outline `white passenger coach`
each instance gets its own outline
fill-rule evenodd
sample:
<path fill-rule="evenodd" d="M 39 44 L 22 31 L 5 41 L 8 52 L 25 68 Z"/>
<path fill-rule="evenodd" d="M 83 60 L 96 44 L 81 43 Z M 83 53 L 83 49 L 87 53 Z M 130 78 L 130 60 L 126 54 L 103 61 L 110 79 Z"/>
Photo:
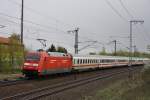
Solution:
<path fill-rule="evenodd" d="M 89 56 L 85 55 L 87 56 L 81 55 L 74 55 L 73 58 L 73 68 L 76 69 L 82 69 L 97 68 L 107 68 L 114 67 L 129 66 L 131 63 L 134 67 L 134 65 L 144 65 L 144 61 L 150 60 L 145 58 L 132 57 L 132 63 L 131 60 L 129 64 L 129 57 L 112 56 L 108 56 L 94 55 L 87 55 Z"/>

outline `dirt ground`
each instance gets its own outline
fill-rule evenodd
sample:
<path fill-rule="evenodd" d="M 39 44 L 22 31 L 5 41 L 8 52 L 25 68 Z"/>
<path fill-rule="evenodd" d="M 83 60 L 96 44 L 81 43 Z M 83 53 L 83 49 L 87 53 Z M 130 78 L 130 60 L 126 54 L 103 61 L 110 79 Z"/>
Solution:
<path fill-rule="evenodd" d="M 141 72 L 143 70 L 140 70 L 136 72 L 131 74 L 127 73 L 123 73 L 119 75 L 114 76 L 109 78 L 103 79 L 105 80 L 100 80 L 87 84 L 86 84 L 83 86 L 78 87 L 74 89 L 65 91 L 65 92 L 57 94 L 57 95 L 48 96 L 40 99 L 41 100 L 150 100 L 150 96 L 149 86 L 150 88 L 149 84 L 145 84 L 145 80 L 143 80 Z M 147 79 L 149 79 L 149 77 L 147 74 Z M 144 77 L 146 78 L 145 75 Z M 148 82 L 150 82 L 149 80 Z"/>
<path fill-rule="evenodd" d="M 46 97 L 42 98 L 42 100 L 94 100 L 93 97 L 99 90 L 102 90 L 108 87 L 113 84 L 117 83 L 118 81 L 128 79 L 129 74 L 127 73 L 123 73 L 112 77 L 101 80 L 96 81 L 88 84 L 86 84 L 83 86 L 77 87 L 73 89 L 62 92 L 64 93 L 59 93 L 59 94 Z M 94 99 L 97 100 L 102 100 L 100 99 Z"/>
<path fill-rule="evenodd" d="M 0 74 L 0 80 L 11 80 L 16 79 L 20 77 L 24 77 L 23 76 L 20 72 L 19 74 Z"/>

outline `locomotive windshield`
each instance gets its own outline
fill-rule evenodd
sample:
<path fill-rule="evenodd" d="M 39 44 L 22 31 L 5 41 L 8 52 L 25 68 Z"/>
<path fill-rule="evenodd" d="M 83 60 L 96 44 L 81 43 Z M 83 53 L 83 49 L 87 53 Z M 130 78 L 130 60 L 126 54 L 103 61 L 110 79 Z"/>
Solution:
<path fill-rule="evenodd" d="M 28 61 L 39 61 L 40 59 L 40 55 L 38 54 L 29 54 L 31 55 L 26 55 L 25 60 Z"/>

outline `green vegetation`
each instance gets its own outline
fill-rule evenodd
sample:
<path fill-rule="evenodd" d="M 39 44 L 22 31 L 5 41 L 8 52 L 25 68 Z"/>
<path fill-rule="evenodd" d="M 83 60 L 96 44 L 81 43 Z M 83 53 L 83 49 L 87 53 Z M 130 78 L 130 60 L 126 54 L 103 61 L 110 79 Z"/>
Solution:
<path fill-rule="evenodd" d="M 15 34 L 12 34 L 9 38 L 8 44 L 0 44 L 0 72 L 3 73 L 14 73 L 19 71 L 19 68 L 20 70 L 24 59 L 24 51 L 23 53 L 24 49 L 22 44 L 21 46 L 20 40 L 20 36 L 14 33 Z"/>
<path fill-rule="evenodd" d="M 24 56 L 27 50 L 25 48 L 20 42 L 20 36 L 14 33 L 9 37 L 9 39 L 8 44 L 0 43 L 0 73 L 17 73 L 21 72 L 21 68 L 24 60 Z M 52 44 L 50 48 L 46 50 L 48 51 L 46 52 L 58 52 L 67 53 L 67 51 L 64 47 L 60 47 L 60 46 L 56 48 L 53 44 Z M 37 50 L 40 51 L 44 51 L 41 49 Z"/>
<path fill-rule="evenodd" d="M 139 52 L 137 51 L 133 53 L 132 56 L 135 57 L 141 57 L 150 58 L 150 53 L 143 52 Z M 125 56 L 127 57 L 131 54 L 127 51 L 120 50 L 116 52 L 116 56 Z M 114 51 L 113 53 L 107 53 L 104 47 L 103 50 L 97 54 L 103 55 L 114 56 L 115 55 Z"/>
<path fill-rule="evenodd" d="M 51 47 L 50 47 L 45 51 L 50 52 L 56 52 L 67 53 L 67 49 L 63 48 L 65 47 L 58 46 L 57 49 L 52 43 Z"/>
<path fill-rule="evenodd" d="M 86 100 L 150 100 L 150 84 L 149 86 L 150 82 L 150 67 L 146 69 L 141 73 L 137 74 L 133 74 L 133 76 L 127 79 L 121 80 L 117 80 L 117 81 L 112 83 L 111 85 L 106 88 L 102 90 L 100 90 L 96 93 L 97 94 L 89 98 L 87 96 Z"/>

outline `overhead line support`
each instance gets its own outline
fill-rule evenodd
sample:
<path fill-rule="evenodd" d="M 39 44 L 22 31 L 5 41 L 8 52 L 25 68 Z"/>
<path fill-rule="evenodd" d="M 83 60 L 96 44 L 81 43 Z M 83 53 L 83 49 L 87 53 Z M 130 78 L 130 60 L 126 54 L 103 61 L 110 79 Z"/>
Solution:
<path fill-rule="evenodd" d="M 140 24 L 144 23 L 144 20 L 130 20 L 130 45 L 129 58 L 129 66 L 132 66 L 132 55 L 133 57 L 132 50 L 132 41 L 133 43 L 132 36 L 132 23 L 137 24 L 138 23 L 142 23 Z"/>
<path fill-rule="evenodd" d="M 24 14 L 24 0 L 22 0 L 21 13 L 21 44 L 23 44 L 23 26 Z"/>

